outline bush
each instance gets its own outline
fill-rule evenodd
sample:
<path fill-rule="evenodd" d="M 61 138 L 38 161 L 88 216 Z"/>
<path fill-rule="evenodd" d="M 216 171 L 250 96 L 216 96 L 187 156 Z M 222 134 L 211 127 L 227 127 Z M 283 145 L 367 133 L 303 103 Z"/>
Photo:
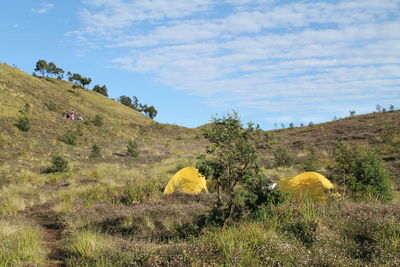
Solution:
<path fill-rule="evenodd" d="M 394 127 L 390 125 L 386 124 L 383 129 L 381 134 L 382 140 L 385 144 L 389 144 L 389 145 L 394 143 L 395 137 L 396 132 L 395 127 Z"/>
<path fill-rule="evenodd" d="M 28 117 L 24 116 L 23 116 L 21 117 L 20 117 L 15 125 L 19 130 L 26 132 L 30 129 L 30 121 Z"/>
<path fill-rule="evenodd" d="M 137 140 L 132 139 L 128 141 L 127 150 L 127 156 L 135 158 L 138 156 L 138 145 L 136 141 Z"/>
<path fill-rule="evenodd" d="M 44 172 L 45 173 L 51 173 L 62 172 L 66 172 L 68 169 L 68 160 L 63 157 L 60 155 L 54 155 L 51 160 L 52 166 L 48 167 Z"/>
<path fill-rule="evenodd" d="M 103 124 L 103 119 L 101 115 L 97 114 L 96 114 L 95 118 L 91 121 L 93 125 L 97 126 L 98 127 L 102 126 Z"/>
<path fill-rule="evenodd" d="M 212 181 L 217 194 L 217 199 L 210 217 L 211 223 L 221 225 L 224 230 L 232 219 L 238 219 L 247 213 L 255 210 L 269 198 L 268 186 L 270 182 L 267 178 L 262 175 L 257 160 L 257 151 L 260 140 L 258 127 L 254 128 L 252 123 L 249 123 L 247 128 L 244 128 L 237 113 L 227 113 L 223 118 L 213 118 L 212 123 L 205 129 L 204 134 L 205 138 L 209 140 L 210 144 L 207 148 L 207 153 L 199 158 L 197 165 L 200 171 Z"/>
<path fill-rule="evenodd" d="M 283 147 L 280 147 L 276 149 L 273 154 L 274 156 L 274 165 L 277 167 L 290 167 L 292 166 L 294 161 L 294 157 L 291 155 L 287 149 Z"/>
<path fill-rule="evenodd" d="M 336 164 L 333 169 L 334 173 L 333 179 L 350 190 L 354 197 L 368 198 L 373 197 L 385 201 L 393 199 L 393 193 L 391 188 L 389 176 L 381 159 L 377 156 L 375 152 L 371 150 L 355 146 L 351 146 L 346 143 L 339 143 L 335 151 L 335 156 Z"/>
<path fill-rule="evenodd" d="M 71 131 L 72 130 L 67 130 L 64 134 L 62 140 L 63 141 L 67 144 L 71 145 L 75 145 L 77 144 L 77 140 L 78 138 L 75 132 Z"/>
<path fill-rule="evenodd" d="M 95 143 L 92 146 L 92 150 L 90 156 L 90 158 L 96 158 L 101 157 L 101 150 L 100 146 Z"/>
<path fill-rule="evenodd" d="M 314 147 L 313 147 L 309 149 L 309 154 L 306 158 L 304 162 L 304 170 L 308 172 L 311 171 L 318 171 L 319 169 L 319 162 L 317 154 L 317 149 Z"/>

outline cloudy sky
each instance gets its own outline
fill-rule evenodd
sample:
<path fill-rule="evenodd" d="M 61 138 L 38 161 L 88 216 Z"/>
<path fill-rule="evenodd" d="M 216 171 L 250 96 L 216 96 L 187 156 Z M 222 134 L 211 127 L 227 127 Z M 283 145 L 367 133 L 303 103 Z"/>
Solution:
<path fill-rule="evenodd" d="M 55 63 L 66 70 L 80 73 L 93 79 L 93 84 L 106 84 L 111 97 L 116 98 L 121 95 L 138 96 L 143 103 L 155 105 L 159 112 L 158 121 L 194 127 L 207 123 L 212 115 L 221 114 L 233 109 L 238 111 L 244 121 L 254 121 L 266 129 L 273 129 L 275 124 L 322 122 L 349 115 L 349 110 L 355 110 L 357 114 L 372 112 L 377 104 L 387 108 L 390 104 L 400 107 L 400 0 L 295 1 L 251 0 L 95 0 L 52 1 L 19 0 L 2 3 L 0 26 L 2 40 L 0 44 L 0 60 L 31 73 L 37 60 L 42 58 Z"/>

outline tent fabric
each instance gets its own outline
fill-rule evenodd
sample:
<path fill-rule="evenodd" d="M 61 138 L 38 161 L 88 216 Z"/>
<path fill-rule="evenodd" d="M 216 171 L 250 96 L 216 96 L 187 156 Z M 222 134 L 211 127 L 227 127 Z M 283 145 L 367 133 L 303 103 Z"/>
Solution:
<path fill-rule="evenodd" d="M 169 181 L 164 190 L 164 194 L 171 194 L 175 192 L 182 192 L 190 194 L 198 194 L 202 192 L 208 192 L 206 183 L 206 179 L 202 176 L 196 168 L 190 167 L 185 167 L 176 173 Z"/>
<path fill-rule="evenodd" d="M 328 179 L 321 174 L 316 172 L 305 172 L 291 178 L 283 178 L 278 181 L 277 188 L 284 192 L 288 193 L 293 196 L 299 198 L 309 198 L 315 201 L 324 201 L 331 197 L 336 197 L 340 194 L 333 192 L 336 188 Z"/>

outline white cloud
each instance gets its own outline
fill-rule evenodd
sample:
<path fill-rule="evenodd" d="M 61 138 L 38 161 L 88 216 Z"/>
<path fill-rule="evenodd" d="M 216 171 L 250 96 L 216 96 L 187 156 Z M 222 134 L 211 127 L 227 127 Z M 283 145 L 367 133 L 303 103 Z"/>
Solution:
<path fill-rule="evenodd" d="M 42 14 L 49 12 L 52 8 L 53 9 L 55 5 L 52 3 L 41 3 L 39 7 L 37 8 L 32 8 L 31 11 L 35 13 Z"/>
<path fill-rule="evenodd" d="M 87 0 L 82 27 L 73 33 L 84 41 L 89 41 L 83 36 L 88 35 L 91 40 L 107 49 L 126 49 L 126 54 L 114 60 L 114 66 L 134 72 L 154 74 L 161 82 L 194 95 L 203 96 L 209 105 L 236 106 L 268 112 L 286 107 L 282 111 L 303 117 L 312 110 L 328 112 L 340 107 L 345 108 L 357 101 L 368 103 L 379 98 L 384 102 L 386 96 L 399 100 L 400 84 L 400 4 L 397 0 L 341 1 L 335 3 L 323 1 L 282 3 L 275 1 L 231 0 L 222 1 L 204 0 L 187 1 L 183 0 L 125 1 Z M 223 7 L 228 10 L 224 13 L 216 12 Z M 332 105 L 332 101 L 338 101 L 339 105 Z"/>

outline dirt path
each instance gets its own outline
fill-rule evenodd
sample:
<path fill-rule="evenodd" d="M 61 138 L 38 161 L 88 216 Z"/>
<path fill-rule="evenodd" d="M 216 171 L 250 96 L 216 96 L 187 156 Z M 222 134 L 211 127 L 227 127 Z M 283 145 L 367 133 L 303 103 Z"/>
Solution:
<path fill-rule="evenodd" d="M 36 224 L 41 225 L 44 231 L 44 241 L 45 245 L 49 248 L 48 260 L 45 266 L 48 267 L 55 267 L 66 266 L 65 261 L 65 250 L 62 241 L 62 233 L 65 228 L 65 224 L 55 215 L 48 212 L 49 208 L 48 206 L 37 206 L 30 209 L 28 216 L 34 220 Z"/>

